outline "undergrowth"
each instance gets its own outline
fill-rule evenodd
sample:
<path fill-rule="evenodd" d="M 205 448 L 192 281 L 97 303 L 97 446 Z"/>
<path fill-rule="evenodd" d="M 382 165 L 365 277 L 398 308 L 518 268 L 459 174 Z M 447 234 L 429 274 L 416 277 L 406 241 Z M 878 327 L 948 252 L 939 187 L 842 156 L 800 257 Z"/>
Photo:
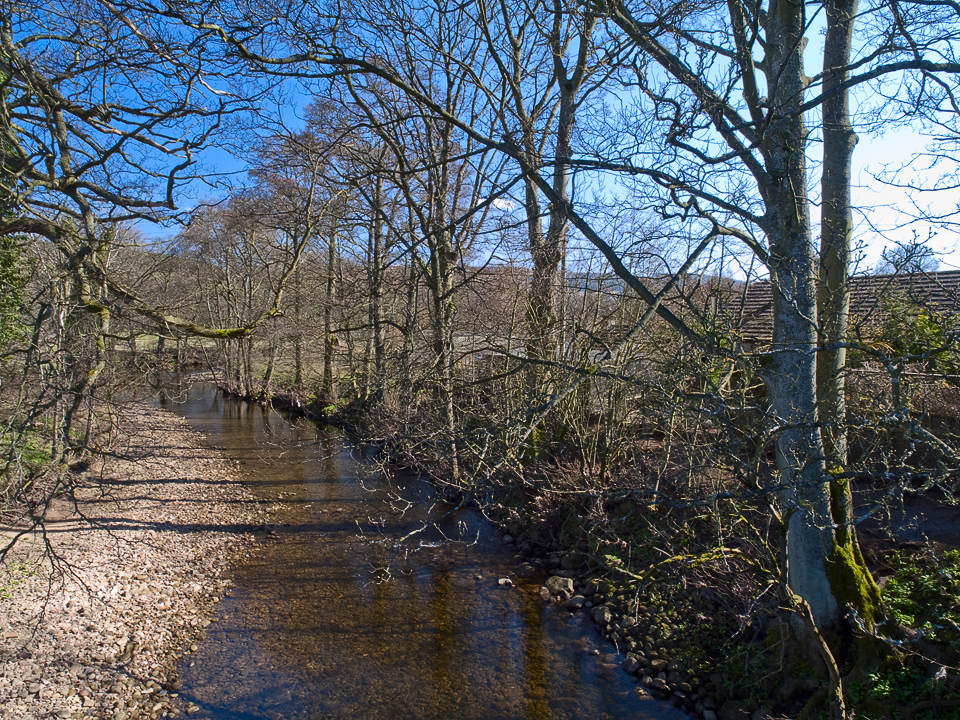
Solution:
<path fill-rule="evenodd" d="M 932 553 L 919 554 L 896 551 L 888 554 L 887 562 L 894 570 L 883 591 L 883 598 L 889 616 L 900 625 L 920 631 L 926 640 L 947 645 L 955 652 L 960 651 L 960 551 L 952 550 L 938 557 Z"/>

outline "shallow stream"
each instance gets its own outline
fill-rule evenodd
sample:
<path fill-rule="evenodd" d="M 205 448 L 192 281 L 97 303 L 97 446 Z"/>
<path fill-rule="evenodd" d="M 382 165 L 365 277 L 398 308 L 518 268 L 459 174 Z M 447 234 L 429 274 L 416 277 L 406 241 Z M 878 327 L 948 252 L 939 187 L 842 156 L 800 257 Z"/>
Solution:
<path fill-rule="evenodd" d="M 538 597 L 542 576 L 523 577 L 522 567 L 478 512 L 455 509 L 437 500 L 426 480 L 376 471 L 371 461 L 337 434 L 307 422 L 291 423 L 277 412 L 220 395 L 210 383 L 187 388 L 180 398 L 161 401 L 237 462 L 252 491 L 266 503 L 272 516 L 227 572 L 236 584 L 196 652 L 183 658 L 181 696 L 202 708 L 192 717 L 231 720 L 318 720 L 322 718 L 394 719 L 471 718 L 493 720 L 512 718 L 557 719 L 655 718 L 665 720 L 682 717 L 672 707 L 634 694 L 635 681 L 620 669 L 621 656 L 601 639 L 583 614 L 574 615 Z"/>

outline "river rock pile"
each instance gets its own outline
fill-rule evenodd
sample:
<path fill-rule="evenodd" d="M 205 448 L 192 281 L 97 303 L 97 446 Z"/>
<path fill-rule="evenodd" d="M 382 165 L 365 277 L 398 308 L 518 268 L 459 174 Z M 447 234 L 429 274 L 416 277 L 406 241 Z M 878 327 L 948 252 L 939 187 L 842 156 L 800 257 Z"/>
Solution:
<path fill-rule="evenodd" d="M 640 686 L 657 699 L 671 701 L 674 706 L 704 720 L 717 720 L 718 695 L 723 679 L 719 674 L 706 678 L 699 678 L 695 672 L 669 656 L 669 651 L 662 642 L 657 642 L 633 616 L 622 614 L 620 604 L 608 584 L 596 578 L 580 581 L 564 575 L 554 575 L 549 578 L 541 589 L 540 594 L 545 600 L 561 603 L 572 612 L 583 610 L 587 612 L 602 634 L 626 655 L 621 665 L 624 671 L 637 677 Z"/>
<path fill-rule="evenodd" d="M 113 460 L 86 473 L 77 492 L 79 515 L 67 506 L 41 531 L 23 535 L 0 571 L 0 717 L 12 720 L 35 720 L 43 718 L 102 718 L 130 720 L 188 715 L 199 708 L 180 702 L 175 670 L 182 658 L 192 652 L 231 582 L 222 574 L 231 553 L 242 552 L 251 535 L 245 531 L 265 515 L 235 476 L 230 462 L 203 446 L 203 437 L 189 429 L 184 420 L 162 410 L 140 406 L 126 409 L 120 423 L 128 439 L 127 461 Z"/>

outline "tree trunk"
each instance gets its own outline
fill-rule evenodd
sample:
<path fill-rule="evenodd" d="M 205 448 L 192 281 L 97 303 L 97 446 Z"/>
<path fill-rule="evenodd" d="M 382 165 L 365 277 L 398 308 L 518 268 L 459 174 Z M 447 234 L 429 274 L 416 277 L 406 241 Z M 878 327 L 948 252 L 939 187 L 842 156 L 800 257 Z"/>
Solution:
<path fill-rule="evenodd" d="M 384 314 L 384 278 L 385 268 L 383 226 L 383 180 L 381 175 L 377 175 L 374 185 L 371 212 L 368 253 L 369 257 L 369 298 L 368 313 L 372 336 L 373 365 L 372 380 L 370 386 L 369 399 L 377 404 L 383 402 L 386 373 L 386 340 Z"/>
<path fill-rule="evenodd" d="M 275 370 L 276 363 L 280 350 L 280 342 L 279 338 L 274 338 L 270 343 L 268 360 L 262 380 L 259 395 L 261 401 L 269 402 L 272 397 L 272 381 Z"/>
<path fill-rule="evenodd" d="M 787 508 L 787 570 L 790 589 L 809 604 L 818 625 L 831 624 L 839 618 L 839 605 L 827 571 L 827 560 L 833 549 L 832 521 L 821 435 L 817 422 L 816 365 L 817 330 L 816 323 L 817 304 L 816 263 L 812 246 L 806 186 L 805 153 L 807 130 L 801 113 L 797 112 L 805 87 L 802 60 L 804 7 L 786 0 L 772 0 L 767 15 L 767 51 L 765 71 L 768 80 L 777 79 L 771 100 L 775 111 L 782 119 L 763 140 L 768 175 L 766 228 L 770 249 L 769 269 L 773 288 L 774 324 L 771 371 L 766 380 L 780 431 L 776 443 L 777 464 L 782 484 L 790 488 L 783 494 Z"/>
<path fill-rule="evenodd" d="M 835 89 L 849 78 L 849 66 L 858 0 L 825 0 L 827 27 L 824 49 L 824 102 L 822 107 L 824 150 L 822 189 L 819 309 L 821 350 L 818 354 L 817 374 L 821 420 L 824 428 L 824 449 L 830 475 L 831 510 L 835 537 L 831 566 L 835 591 L 839 586 L 845 589 L 844 603 L 854 608 L 867 625 L 873 624 L 880 593 L 862 558 L 856 537 L 852 496 L 848 480 L 838 476 L 847 464 L 846 406 L 845 401 L 846 349 L 842 345 L 847 339 L 850 296 L 849 279 L 853 226 L 851 184 L 852 157 L 858 139 L 850 122 L 848 89 Z"/>
<path fill-rule="evenodd" d="M 853 152 L 858 139 L 850 123 L 848 90 L 835 88 L 847 79 L 858 0 L 826 0 L 827 30 L 824 49 L 824 67 L 826 74 L 822 88 L 826 96 L 823 105 L 823 151 L 819 307 L 821 349 L 818 355 L 818 382 L 820 398 L 820 416 L 823 423 L 825 451 L 830 469 L 843 470 L 847 461 L 845 386 L 846 339 L 849 313 L 849 274 L 853 220 L 851 208 L 851 169 Z M 841 524 L 849 522 L 852 516 L 852 502 L 848 489 L 836 488 L 834 517 Z M 839 534 L 841 540 L 848 530 L 843 525 Z"/>
<path fill-rule="evenodd" d="M 412 369 L 414 352 L 414 339 L 417 328 L 417 315 L 420 277 L 417 271 L 417 263 L 411 258 L 407 283 L 407 293 L 403 335 L 403 346 L 400 361 L 400 390 L 403 401 L 403 407 L 409 407 L 414 398 Z"/>
<path fill-rule="evenodd" d="M 440 403 L 445 432 L 448 458 L 451 464 L 451 477 L 455 484 L 459 482 L 459 450 L 456 431 L 456 415 L 453 393 L 454 373 L 453 320 L 454 311 L 452 266 L 457 257 L 452 246 L 451 230 L 446 229 L 447 218 L 445 205 L 449 182 L 443 167 L 435 189 L 434 226 L 439 229 L 432 233 L 429 244 L 431 249 L 429 286 L 431 293 L 433 316 L 433 341 L 438 383 L 437 399 Z"/>
<path fill-rule="evenodd" d="M 327 243 L 327 268 L 324 299 L 323 320 L 324 339 L 323 346 L 323 373 L 321 391 L 321 399 L 324 404 L 332 404 L 336 399 L 333 374 L 333 356 L 336 344 L 336 339 L 333 335 L 332 318 L 332 307 L 335 294 L 337 247 L 337 238 L 335 232 L 331 232 Z"/>
<path fill-rule="evenodd" d="M 294 333 L 294 390 L 298 393 L 303 389 L 303 341 L 304 337 L 302 313 L 302 287 L 301 272 L 299 268 L 295 271 L 294 282 L 294 320 L 295 324 Z"/>

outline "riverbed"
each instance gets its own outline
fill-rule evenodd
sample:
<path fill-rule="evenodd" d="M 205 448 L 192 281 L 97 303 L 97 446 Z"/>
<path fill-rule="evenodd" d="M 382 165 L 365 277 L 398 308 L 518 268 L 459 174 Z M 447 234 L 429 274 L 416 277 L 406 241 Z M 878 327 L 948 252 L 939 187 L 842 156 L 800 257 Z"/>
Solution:
<path fill-rule="evenodd" d="M 350 444 L 335 432 L 304 421 L 293 422 L 272 410 L 221 395 L 211 383 L 185 387 L 180 397 L 169 397 L 161 404 L 179 414 L 238 465 L 238 472 L 270 512 L 263 525 L 254 529 L 255 540 L 238 553 L 229 572 L 236 585 L 224 600 L 203 641 L 182 660 L 180 695 L 200 708 L 193 717 L 225 719 L 390 718 L 676 718 L 677 710 L 637 693 L 634 679 L 620 669 L 621 656 L 602 640 L 585 617 L 544 601 L 537 592 L 544 578 L 515 558 L 476 510 L 453 508 L 437 498 L 428 482 L 376 466 L 372 451 Z"/>

